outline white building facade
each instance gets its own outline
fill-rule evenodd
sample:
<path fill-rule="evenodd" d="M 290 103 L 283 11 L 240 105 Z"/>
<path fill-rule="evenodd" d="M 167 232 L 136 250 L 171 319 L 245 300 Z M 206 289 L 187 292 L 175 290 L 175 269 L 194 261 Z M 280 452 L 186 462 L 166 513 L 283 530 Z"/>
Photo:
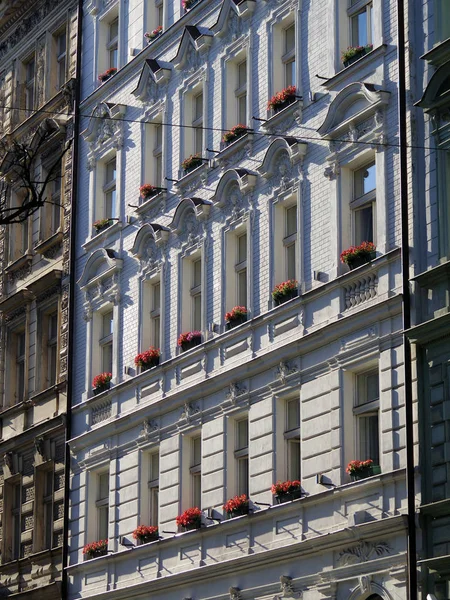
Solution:
<path fill-rule="evenodd" d="M 407 599 L 406 461 L 398 140 L 396 13 L 389 0 L 342 2 L 200 1 L 184 9 L 180 1 L 91 0 L 84 3 L 80 170 L 77 222 L 76 299 L 71 455 L 72 469 L 68 578 L 70 598 L 259 599 L 286 598 Z M 376 257 L 353 271 L 340 261 L 340 252 L 365 240 L 376 244 Z M 301 479 L 302 498 L 277 505 L 270 487 L 274 482 Z M 176 516 L 194 505 L 202 510 L 202 528 L 177 534 Z M 350 461 L 368 459 L 379 467 L 371 477 L 353 482 L 345 470 Z M 240 493 L 250 497 L 250 514 L 228 519 L 222 505 Z M 285 280 L 297 280 L 297 295 L 276 307 L 271 291 Z M 133 359 L 152 345 L 161 349 L 159 365 L 142 372 Z M 159 527 L 160 540 L 137 546 L 132 533 L 141 524 Z M 237 305 L 247 308 L 247 321 L 228 329 L 224 314 Z M 201 332 L 201 343 L 185 351 L 176 343 L 181 333 Z M 277 92 L 295 85 L 285 106 L 268 109 L 268 102 Z M 110 388 L 94 395 L 91 380 L 100 373 L 111 373 Z M 86 561 L 84 545 L 107 539 L 103 555 Z M 349 47 L 368 46 L 348 67 L 341 62 L 341 52 Z M 239 123 L 247 126 L 244 134 L 228 145 L 222 136 Z M 181 166 L 186 157 L 199 154 L 198 166 L 186 172 Z M 155 185 L 151 198 L 139 198 L 142 184 Z M 145 36 L 161 26 L 163 31 L 148 42 Z"/>

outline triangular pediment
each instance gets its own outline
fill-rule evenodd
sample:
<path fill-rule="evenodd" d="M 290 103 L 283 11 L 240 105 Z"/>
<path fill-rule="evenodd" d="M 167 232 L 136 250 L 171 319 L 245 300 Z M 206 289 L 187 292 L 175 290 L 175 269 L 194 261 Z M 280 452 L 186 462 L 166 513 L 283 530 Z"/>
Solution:
<path fill-rule="evenodd" d="M 158 96 L 160 86 L 168 81 L 172 73 L 173 64 L 157 59 L 151 58 L 145 60 L 142 68 L 137 87 L 132 93 L 137 98 L 143 101 L 150 97 Z"/>
<path fill-rule="evenodd" d="M 192 25 L 185 26 L 185 28 L 180 42 L 178 48 L 176 56 L 171 60 L 176 70 L 180 70 L 186 63 L 189 64 L 193 61 L 189 60 L 189 56 L 193 51 L 200 54 L 206 51 L 211 45 L 214 33 L 208 28 Z"/>
<path fill-rule="evenodd" d="M 420 101 L 415 104 L 426 111 L 437 108 L 450 105 L 450 62 L 447 62 L 438 68 L 431 78 Z"/>

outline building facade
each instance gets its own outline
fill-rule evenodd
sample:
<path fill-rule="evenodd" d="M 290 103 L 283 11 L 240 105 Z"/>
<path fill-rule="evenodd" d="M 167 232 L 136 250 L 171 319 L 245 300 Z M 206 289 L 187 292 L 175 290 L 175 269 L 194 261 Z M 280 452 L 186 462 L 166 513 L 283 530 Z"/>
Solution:
<path fill-rule="evenodd" d="M 73 166 L 72 129 L 73 96 L 77 46 L 77 3 L 73 1 L 40 0 L 33 3 L 23 1 L 0 3 L 1 166 L 1 211 L 0 250 L 1 272 L 0 295 L 0 343 L 1 469 L 0 504 L 1 536 L 0 595 L 40 599 L 61 597 L 63 552 L 65 463 L 68 357 L 68 317 L 72 171 Z M 18 215 L 16 222 L 8 223 L 8 215 L 30 201 L 32 193 L 35 209 Z"/>
<path fill-rule="evenodd" d="M 83 7 L 82 130 L 77 228 L 74 372 L 71 449 L 72 469 L 68 578 L 70 598 L 178 598 L 234 600 L 285 598 L 407 599 L 407 489 L 401 258 L 401 200 L 399 187 L 397 13 L 389 0 L 327 1 L 199 1 L 88 0 Z M 364 241 L 376 244 L 376 255 L 353 271 L 339 259 L 343 251 Z M 278 504 L 271 484 L 301 479 L 301 498 Z M 191 507 L 200 507 L 202 528 L 179 532 L 176 517 Z M 230 498 L 244 494 L 250 498 L 250 514 L 229 518 L 223 506 Z M 347 472 L 348 462 L 372 459 L 371 476 L 355 481 Z M 132 535 L 139 525 L 158 526 L 159 540 L 139 545 Z M 146 370 L 136 365 L 135 358 L 151 346 L 160 350 L 159 364 Z M 282 282 L 295 281 L 294 290 L 277 301 L 272 292 Z M 234 306 L 247 316 L 228 324 Z M 420 501 L 420 482 L 417 474 L 417 505 Z M 342 56 L 348 47 L 361 48 Z"/>
<path fill-rule="evenodd" d="M 450 103 L 448 97 L 450 65 L 450 16 L 448 2 L 435 2 L 424 12 L 422 25 L 425 35 L 413 50 L 414 64 L 418 87 L 415 99 L 415 115 L 418 126 L 413 144 L 416 148 L 412 151 L 413 161 L 426 166 L 417 176 L 414 207 L 417 217 L 414 234 L 418 251 L 414 254 L 414 276 L 411 283 L 416 306 L 414 323 L 408 334 L 417 357 L 417 366 L 420 430 L 420 464 L 423 475 L 420 520 L 423 543 L 423 551 L 419 563 L 423 578 L 423 592 L 439 599 L 450 598 L 450 456 L 448 451 L 450 438 L 449 419 L 450 396 L 449 381 L 450 334 L 449 319 L 449 218 L 450 146 L 448 116 Z"/>

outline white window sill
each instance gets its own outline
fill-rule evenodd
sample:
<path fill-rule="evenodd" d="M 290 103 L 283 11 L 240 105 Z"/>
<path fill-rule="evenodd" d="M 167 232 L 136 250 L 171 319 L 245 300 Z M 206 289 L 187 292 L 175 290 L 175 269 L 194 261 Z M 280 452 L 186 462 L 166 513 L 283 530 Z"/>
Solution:
<path fill-rule="evenodd" d="M 273 129 L 282 124 L 285 129 L 287 120 L 300 122 L 302 117 L 303 101 L 304 100 L 298 99 L 296 101 L 288 105 L 284 108 L 278 112 L 274 113 L 271 111 L 267 114 L 272 115 L 263 123 L 262 128 L 264 130 L 269 131 Z"/>
<path fill-rule="evenodd" d="M 382 44 L 367 54 L 364 55 L 349 66 L 344 68 L 328 79 L 321 84 L 325 89 L 330 90 L 337 88 L 345 79 L 350 78 L 353 80 L 353 75 L 358 74 L 359 78 L 359 70 L 363 65 L 366 66 L 370 64 L 385 54 L 388 45 Z M 357 79 L 360 81 L 364 81 L 364 79 Z"/>
<path fill-rule="evenodd" d="M 251 152 L 253 137 L 253 133 L 246 133 L 237 139 L 231 142 L 227 145 L 216 155 L 215 159 L 221 167 L 228 162 L 233 162 L 233 160 L 229 160 L 233 157 L 248 144 Z"/>
<path fill-rule="evenodd" d="M 188 186 L 192 186 L 194 183 L 198 188 L 202 183 L 202 182 L 207 176 L 206 172 L 209 166 L 207 162 L 203 162 L 203 164 L 197 167 L 191 171 L 184 175 L 180 177 L 176 184 L 176 188 L 181 191 Z M 199 180 L 197 184 L 197 177 Z"/>
<path fill-rule="evenodd" d="M 111 236 L 115 234 L 122 229 L 122 221 L 115 221 L 112 225 L 100 231 L 95 235 L 94 235 L 83 244 L 82 247 L 86 252 L 94 248 L 101 247 L 105 246 L 105 240 Z"/>

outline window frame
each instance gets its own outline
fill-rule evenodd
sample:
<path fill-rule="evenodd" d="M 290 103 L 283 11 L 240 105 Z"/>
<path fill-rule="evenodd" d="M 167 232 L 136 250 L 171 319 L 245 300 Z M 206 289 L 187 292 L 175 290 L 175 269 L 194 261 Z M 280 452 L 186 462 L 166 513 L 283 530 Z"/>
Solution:
<path fill-rule="evenodd" d="M 159 497 L 160 475 L 160 452 L 159 449 L 156 451 L 149 452 L 148 457 L 148 479 L 147 483 L 148 491 L 148 502 L 149 520 L 151 526 L 159 526 Z M 153 459 L 156 455 L 158 458 L 158 470 L 157 468 L 156 478 L 153 467 Z"/>
<path fill-rule="evenodd" d="M 376 161 L 374 160 L 360 167 L 358 167 L 352 170 L 352 197 L 349 205 L 351 214 L 352 240 L 352 244 L 357 245 L 364 241 L 372 242 L 376 245 L 376 182 L 377 178 L 376 165 Z M 362 195 L 357 196 L 356 187 L 356 181 L 355 177 L 360 173 L 374 166 L 375 188 Z M 371 208 L 372 218 L 372 239 L 364 239 L 358 240 L 357 237 L 366 237 L 357 232 L 357 213 L 368 208 Z"/>
<path fill-rule="evenodd" d="M 355 421 L 355 429 L 356 433 L 355 446 L 356 456 L 361 460 L 373 459 L 375 465 L 380 464 L 380 452 L 381 448 L 380 437 L 380 384 L 379 371 L 377 367 L 364 371 L 355 374 L 354 388 L 353 414 Z M 363 446 L 361 419 L 368 417 L 374 417 L 377 416 L 377 452 L 378 456 L 375 457 L 362 455 L 362 444 Z M 364 398 L 367 394 L 367 389 L 361 393 L 360 384 L 361 381 L 367 382 L 368 377 L 375 375 L 376 373 L 378 380 L 378 397 L 372 400 L 361 401 L 361 397 Z"/>
<path fill-rule="evenodd" d="M 347 9 L 347 13 L 348 21 L 350 46 L 355 47 L 373 44 L 373 0 L 356 0 L 354 3 L 350 0 Z M 358 34 L 358 39 L 355 43 L 353 25 L 353 20 L 363 13 L 366 13 L 366 30 L 365 35 L 367 40 L 365 43 L 361 43 Z"/>
<path fill-rule="evenodd" d="M 96 540 L 109 539 L 109 504 L 110 482 L 109 483 L 110 474 L 109 470 L 96 472 L 96 487 L 95 504 L 97 535 Z M 106 475 L 108 482 L 108 491 L 106 496 L 101 496 L 101 478 Z M 102 515 L 103 511 L 106 515 L 106 523 L 102 523 Z M 102 526 L 106 526 L 106 534 L 103 538 L 102 531 Z"/>
<path fill-rule="evenodd" d="M 235 419 L 234 424 L 235 430 L 234 458 L 236 465 L 236 485 L 237 495 L 245 494 L 249 497 L 249 421 L 248 414 Z M 242 422 L 247 424 L 246 433 L 247 431 L 247 444 L 244 446 L 240 446 L 239 437 L 240 434 L 239 429 Z"/>
<path fill-rule="evenodd" d="M 190 446 L 191 444 L 190 453 L 190 465 L 189 469 L 191 480 L 191 486 L 192 506 L 201 508 L 202 492 L 201 478 L 202 466 L 202 447 L 201 432 L 197 435 L 195 435 L 190 438 Z M 196 444 L 198 443 L 200 447 L 199 449 L 200 453 L 197 462 L 196 449 Z"/>

